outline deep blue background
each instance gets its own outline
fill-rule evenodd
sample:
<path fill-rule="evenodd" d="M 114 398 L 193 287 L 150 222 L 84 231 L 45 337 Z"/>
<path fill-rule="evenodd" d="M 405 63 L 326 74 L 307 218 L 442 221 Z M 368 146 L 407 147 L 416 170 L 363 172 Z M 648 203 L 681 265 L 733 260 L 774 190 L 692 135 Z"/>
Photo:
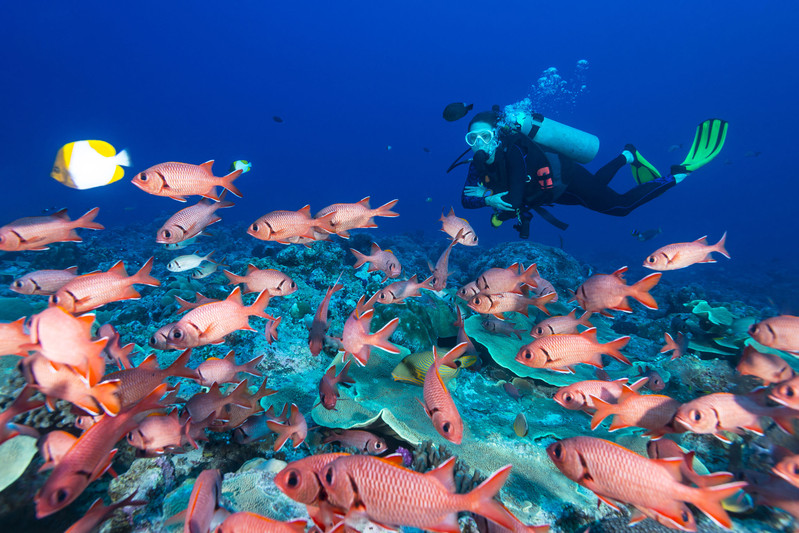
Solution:
<path fill-rule="evenodd" d="M 458 206 L 466 168 L 447 175 L 443 171 L 463 149 L 466 120 L 450 124 L 441 119 L 442 108 L 451 101 L 473 102 L 476 109 L 523 99 L 544 69 L 552 66 L 569 75 L 578 59 L 589 60 L 588 93 L 552 117 L 600 136 L 600 154 L 588 167 L 595 171 L 630 141 L 663 170 L 682 159 L 683 152 L 667 153 L 669 145 L 691 142 L 697 123 L 716 116 L 730 121 L 728 142 L 718 160 L 626 218 L 605 217 L 578 207 L 557 207 L 553 213 L 572 224 L 562 236 L 565 248 L 583 260 L 636 266 L 657 246 L 707 235 L 715 242 L 726 229 L 733 260 L 720 268 L 754 280 L 764 275 L 794 276 L 797 251 L 795 152 L 799 47 L 794 36 L 799 10 L 791 2 L 711 2 L 677 1 L 655 8 L 640 2 L 325 2 L 285 3 L 241 1 L 235 2 L 137 2 L 114 8 L 109 2 L 8 3 L 1 18 L 3 127 L 0 131 L 3 223 L 51 206 L 68 206 L 73 217 L 98 204 L 102 224 L 110 225 L 164 218 L 184 205 L 143 193 L 128 183 L 134 173 L 166 160 L 198 163 L 216 158 L 216 174 L 222 176 L 233 159 L 252 159 L 255 169 L 237 182 L 245 196 L 223 214 L 228 231 L 243 231 L 256 217 L 275 209 L 297 209 L 310 202 L 314 211 L 333 202 L 351 202 L 372 194 L 374 206 L 396 197 L 401 218 L 378 221 L 388 232 L 423 228 L 436 238 L 442 206 L 470 219 L 485 244 L 517 237 L 512 228 L 488 229 L 489 210 L 467 212 Z M 123 181 L 108 187 L 83 192 L 66 189 L 48 177 L 56 151 L 68 141 L 95 138 L 129 149 L 134 164 Z M 557 246 L 561 232 L 535 219 L 532 239 Z M 664 228 L 657 241 L 640 243 L 629 236 L 630 229 Z M 634 183 L 624 168 L 612 184 L 623 191 Z"/>

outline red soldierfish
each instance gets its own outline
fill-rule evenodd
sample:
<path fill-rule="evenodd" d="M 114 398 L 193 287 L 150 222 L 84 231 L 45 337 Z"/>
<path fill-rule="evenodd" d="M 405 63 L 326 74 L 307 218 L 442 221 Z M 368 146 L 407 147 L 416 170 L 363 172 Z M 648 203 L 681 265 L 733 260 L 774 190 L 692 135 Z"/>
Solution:
<path fill-rule="evenodd" d="M 595 274 L 585 281 L 578 289 L 570 301 L 576 300 L 583 309 L 588 312 L 598 312 L 606 316 L 613 316 L 605 310 L 609 309 L 626 312 L 632 312 L 627 299 L 628 295 L 649 309 L 657 309 L 657 303 L 648 291 L 652 289 L 658 282 L 662 274 L 658 273 L 651 274 L 629 287 L 624 280 L 624 274 L 627 270 L 626 265 L 609 275 L 601 274 Z"/>
<path fill-rule="evenodd" d="M 321 219 L 332 212 L 333 216 L 325 219 L 324 229 L 330 233 L 334 233 L 343 238 L 349 238 L 349 230 L 359 228 L 373 228 L 377 226 L 372 218 L 376 216 L 389 217 L 396 217 L 400 215 L 390 210 L 399 200 L 393 200 L 375 209 L 370 208 L 368 196 L 356 203 L 339 203 L 328 206 L 316 213 L 315 218 Z"/>
<path fill-rule="evenodd" d="M 50 297 L 50 305 L 57 305 L 64 308 L 68 312 L 75 314 L 83 313 L 100 307 L 108 303 L 123 300 L 140 298 L 140 294 L 132 286 L 136 284 L 141 284 L 151 286 L 160 286 L 160 281 L 150 275 L 153 264 L 152 256 L 135 275 L 128 276 L 123 262 L 119 261 L 106 272 L 96 272 L 78 276 L 64 285 Z"/>
<path fill-rule="evenodd" d="M 593 399 L 596 410 L 591 422 L 591 429 L 594 430 L 606 417 L 615 415 L 609 428 L 610 432 L 633 426 L 647 429 L 646 435 L 656 439 L 661 437 L 665 434 L 677 432 L 671 423 L 681 403 L 665 395 L 657 395 L 653 394 L 643 395 L 639 394 L 626 385 L 622 385 L 622 391 L 616 403 L 610 403 L 595 397 Z"/>
<path fill-rule="evenodd" d="M 77 274 L 77 265 L 64 270 L 40 270 L 28 273 L 12 282 L 9 288 L 13 291 L 21 294 L 32 295 L 52 295 L 65 284 L 75 278 Z"/>
<path fill-rule="evenodd" d="M 291 462 L 275 476 L 274 482 L 281 491 L 293 500 L 303 504 L 316 506 L 323 502 L 324 494 L 318 479 L 322 470 L 334 460 L 350 455 L 345 453 L 328 453 L 308 456 L 302 459 Z"/>
<path fill-rule="evenodd" d="M 520 341 L 522 338 L 522 334 L 526 335 L 528 334 L 526 329 L 516 329 L 514 324 L 508 321 L 495 318 L 489 315 L 481 321 L 481 325 L 485 331 L 506 336 L 516 335 Z"/>
<path fill-rule="evenodd" d="M 26 217 L 14 221 L 0 228 L 0 251 L 48 250 L 47 245 L 56 242 L 83 242 L 75 229 L 80 228 L 101 230 L 105 227 L 93 221 L 99 212 L 99 208 L 94 208 L 78 219 L 71 221 L 67 214 L 67 210 L 63 209 L 51 215 L 45 216 Z"/>
<path fill-rule="evenodd" d="M 339 442 L 342 447 L 352 447 L 357 449 L 363 453 L 367 453 L 371 455 L 381 455 L 387 451 L 387 445 L 384 439 L 368 431 L 362 430 L 348 429 L 338 433 L 332 433 L 323 440 L 323 443 Z"/>
<path fill-rule="evenodd" d="M 457 328 L 456 344 L 467 343 L 465 354 L 477 354 L 478 351 L 465 331 L 465 325 L 460 307 L 456 305 L 457 317 L 455 322 L 453 322 L 453 326 Z"/>
<path fill-rule="evenodd" d="M 306 205 L 298 211 L 276 210 L 264 215 L 251 224 L 247 233 L 257 239 L 267 241 L 274 241 L 284 244 L 289 244 L 301 237 L 316 240 L 316 230 L 322 230 L 327 220 L 333 216 L 333 211 L 320 219 L 311 218 L 310 206 Z"/>
<path fill-rule="evenodd" d="M 207 199 L 202 199 L 195 205 L 182 209 L 167 220 L 157 233 L 156 243 L 175 244 L 196 236 L 203 232 L 206 227 L 222 219 L 216 214 L 216 210 L 235 206 L 232 202 L 223 201 L 226 191 L 221 196 L 219 201 L 214 201 Z"/>
<path fill-rule="evenodd" d="M 423 388 L 424 401 L 423 406 L 438 433 L 451 442 L 461 445 L 464 426 L 460 415 L 445 384 L 441 377 L 439 370 L 442 364 L 451 368 L 457 368 L 456 360 L 466 353 L 467 343 L 463 342 L 457 345 L 441 358 L 438 357 L 437 346 L 433 345 L 433 363 L 425 376 Z"/>
<path fill-rule="evenodd" d="M 0 323 L 0 356 L 5 355 L 18 355 L 25 358 L 28 354 L 27 349 L 31 343 L 31 339 L 29 334 L 25 332 L 25 316 L 13 322 L 7 323 Z"/>
<path fill-rule="evenodd" d="M 161 407 L 159 401 L 166 391 L 167 385 L 163 383 L 139 403 L 120 413 L 115 417 L 106 416 L 83 433 L 54 468 L 51 474 L 35 496 L 36 516 L 41 519 L 67 506 L 79 496 L 91 482 L 99 478 L 110 466 L 116 451 L 114 445 L 136 426 L 146 413 Z"/>
<path fill-rule="evenodd" d="M 529 298 L 513 292 L 506 292 L 493 294 L 479 293 L 469 301 L 468 306 L 474 311 L 483 314 L 490 314 L 500 319 L 504 319 L 504 313 L 509 312 L 518 312 L 528 317 L 528 306 L 533 305 L 549 316 L 550 312 L 546 309 L 545 304 L 550 302 L 557 296 L 553 293 L 548 294 L 539 298 Z"/>
<path fill-rule="evenodd" d="M 534 262 L 527 269 L 520 271 L 521 264 L 515 263 L 507 268 L 490 268 L 478 276 L 476 283 L 477 288 L 482 292 L 492 294 L 506 292 L 512 292 L 521 293 L 521 287 L 524 285 L 535 287 L 535 282 L 533 278 L 538 276 L 537 266 Z"/>
<path fill-rule="evenodd" d="M 175 312 L 175 314 L 180 314 L 187 311 L 194 309 L 206 303 L 220 302 L 220 300 L 209 298 L 205 296 L 198 292 L 195 292 L 195 302 L 190 302 L 178 296 L 174 296 L 175 300 L 179 307 Z"/>
<path fill-rule="evenodd" d="M 742 355 L 736 369 L 741 375 L 750 375 L 755 376 L 762 380 L 766 386 L 775 383 L 781 383 L 791 379 L 795 376 L 794 371 L 783 358 L 771 353 L 764 353 L 760 352 L 750 345 L 745 347 Z"/>
<path fill-rule="evenodd" d="M 391 354 L 399 354 L 400 350 L 388 340 L 399 325 L 399 318 L 394 318 L 375 333 L 369 333 L 373 311 L 369 309 L 359 314 L 357 305 L 355 310 L 350 315 L 344 325 L 342 336 L 342 345 L 345 352 L 342 360 L 346 360 L 347 354 L 352 354 L 359 366 L 365 366 L 369 358 L 372 345 Z"/>
<path fill-rule="evenodd" d="M 128 433 L 126 437 L 128 444 L 140 450 L 147 457 L 156 457 L 165 453 L 181 453 L 186 443 L 191 444 L 193 448 L 198 448 L 192 430 L 192 420 L 190 416 L 185 416 L 181 422 L 175 409 L 169 414 L 152 414 L 143 419 L 137 428 Z M 204 432 L 202 427 L 199 432 Z"/>
<path fill-rule="evenodd" d="M 400 303 L 408 298 L 421 296 L 420 289 L 434 290 L 431 284 L 434 278 L 432 276 L 419 283 L 416 275 L 413 275 L 409 280 L 393 282 L 376 293 L 374 297 L 370 299 L 370 302 L 385 304 L 391 304 Z"/>
<path fill-rule="evenodd" d="M 353 248 L 350 249 L 356 260 L 354 267 L 356 269 L 360 268 L 363 264 L 370 263 L 367 272 L 381 271 L 385 276 L 381 283 L 390 278 L 397 278 L 401 273 L 402 268 L 399 261 L 390 249 L 382 250 L 374 241 L 371 246 L 370 255 L 364 254 Z"/>
<path fill-rule="evenodd" d="M 198 376 L 197 371 L 186 366 L 190 362 L 191 349 L 185 351 L 167 368 L 161 368 L 155 355 L 151 354 L 136 367 L 111 373 L 104 376 L 106 380 L 116 381 L 118 386 L 113 393 L 119 400 L 122 408 L 134 405 L 151 392 L 156 387 L 169 377 L 182 377 L 197 380 Z"/>
<path fill-rule="evenodd" d="M 471 300 L 471 298 L 481 292 L 477 285 L 476 281 L 472 281 L 461 287 L 457 290 L 456 295 L 463 300 L 467 302 Z"/>
<path fill-rule="evenodd" d="M 98 498 L 78 521 L 68 528 L 64 533 L 91 533 L 98 530 L 98 526 L 102 525 L 106 521 L 113 515 L 116 510 L 126 507 L 130 507 L 147 505 L 148 502 L 144 500 L 134 500 L 138 492 L 135 491 L 125 498 L 108 506 L 104 505 L 102 498 Z"/>
<path fill-rule="evenodd" d="M 231 281 L 227 285 L 245 284 L 245 294 L 255 292 L 267 291 L 270 296 L 286 296 L 296 292 L 297 286 L 290 276 L 276 269 L 267 269 L 261 270 L 249 263 L 245 276 L 239 276 L 229 271 L 224 270 L 224 274 Z"/>
<path fill-rule="evenodd" d="M 793 355 L 799 356 L 799 317 L 788 315 L 780 315 L 780 316 L 769 318 L 750 326 L 748 333 L 757 341 L 765 346 L 779 350 L 787 351 Z"/>
<path fill-rule="evenodd" d="M 598 398 L 608 403 L 613 403 L 617 402 L 623 391 L 622 387 L 627 383 L 628 378 L 621 378 L 613 381 L 599 380 L 588 380 L 579 382 L 560 388 L 555 394 L 553 398 L 560 405 L 571 410 L 582 410 L 591 414 L 596 408 L 594 400 Z M 646 382 L 642 379 L 628 386 L 633 390 L 637 390 Z"/>
<path fill-rule="evenodd" d="M 319 392 L 320 402 L 326 410 L 334 410 L 338 399 L 340 395 L 337 388 L 338 384 L 351 384 L 356 382 L 347 374 L 352 360 L 349 360 L 344 366 L 338 375 L 335 374 L 336 370 L 335 364 L 331 366 L 320 381 L 319 388 Z"/>
<path fill-rule="evenodd" d="M 714 245 L 708 245 L 706 235 L 693 242 L 675 243 L 660 248 L 646 258 L 643 264 L 645 268 L 660 271 L 667 271 L 685 268 L 697 263 L 716 263 L 711 254 L 713 252 L 717 252 L 729 259 L 730 256 L 725 248 L 726 231 L 720 240 Z"/>
<path fill-rule="evenodd" d="M 216 529 L 214 533 L 304 533 L 307 524 L 305 519 L 299 519 L 288 522 L 282 522 L 251 512 L 236 512 L 227 517 Z"/>
<path fill-rule="evenodd" d="M 799 410 L 799 377 L 794 377 L 779 384 L 770 391 L 769 398 L 774 401 L 791 409 Z"/>
<path fill-rule="evenodd" d="M 431 265 L 428 260 L 428 265 L 432 273 L 432 277 L 431 286 L 434 291 L 441 291 L 446 287 L 448 275 L 448 259 L 453 246 L 462 238 L 463 230 L 459 230 L 456 236 L 444 250 L 434 266 Z"/>
<path fill-rule="evenodd" d="M 176 349 L 169 346 L 169 342 L 168 335 L 171 330 L 178 322 L 169 323 L 161 327 L 152 335 L 148 341 L 148 344 L 151 348 L 161 350 L 172 350 Z"/>
<path fill-rule="evenodd" d="M 215 161 L 211 160 L 199 165 L 175 162 L 160 163 L 134 176 L 132 183 L 144 191 L 152 195 L 168 197 L 183 202 L 187 201 L 185 196 L 198 195 L 216 201 L 220 200 L 215 188 L 219 186 L 228 190 L 236 196 L 241 197 L 241 192 L 233 185 L 233 181 L 241 175 L 241 169 L 232 172 L 223 177 L 217 177 L 213 175 L 212 166 Z"/>
<path fill-rule="evenodd" d="M 219 507 L 222 487 L 222 475 L 218 469 L 202 471 L 194 483 L 185 514 L 184 533 L 209 533 L 215 529 L 215 525 L 220 524 L 229 513 Z"/>
<path fill-rule="evenodd" d="M 120 341 L 121 337 L 112 324 L 108 323 L 98 327 L 97 334 L 97 339 L 105 337 L 108 341 L 103 352 L 103 356 L 105 360 L 106 364 L 115 364 L 120 370 L 132 368 L 129 357 L 135 347 L 135 343 L 129 343 L 122 347 Z"/>
<path fill-rule="evenodd" d="M 332 295 L 343 288 L 343 285 L 339 283 L 340 274 L 335 283 L 328 288 L 315 314 L 309 330 L 309 348 L 312 355 L 317 356 L 322 351 L 326 334 L 329 327 L 328 315 L 329 313 L 329 306 Z"/>
<path fill-rule="evenodd" d="M 660 349 L 659 353 L 665 353 L 672 350 L 671 361 L 679 358 L 687 352 L 688 344 L 688 338 L 681 332 L 677 332 L 676 339 L 670 334 L 667 331 L 664 335 L 665 345 Z"/>
<path fill-rule="evenodd" d="M 305 440 L 307 433 L 307 423 L 304 417 L 299 411 L 297 405 L 293 404 L 290 405 L 286 404 L 281 417 L 287 420 L 286 422 L 266 421 L 268 428 L 279 435 L 274 444 L 274 451 L 277 452 L 285 445 L 289 438 L 292 440 L 294 449 L 298 448 Z"/>
<path fill-rule="evenodd" d="M 501 488 L 510 473 L 510 465 L 501 468 L 468 494 L 455 494 L 454 471 L 455 457 L 450 458 L 435 469 L 424 474 L 401 467 L 402 459 L 397 455 L 386 458 L 379 458 L 367 455 L 351 455 L 336 459 L 323 468 L 319 479 L 330 503 L 341 509 L 351 509 L 360 503 L 371 521 L 390 526 L 406 526 L 448 533 L 460 532 L 457 516 L 458 511 L 470 511 L 481 515 L 509 529 L 514 529 L 516 519 L 494 498 Z"/>
<path fill-rule="evenodd" d="M 208 424 L 223 425 L 225 421 L 216 421 L 220 416 L 228 404 L 235 404 L 244 409 L 251 409 L 251 397 L 248 388 L 247 380 L 240 383 L 231 393 L 226 396 L 223 395 L 217 383 L 214 383 L 206 393 L 198 393 L 193 396 L 187 401 L 185 406 L 187 411 L 193 420 L 203 421 L 214 415 Z"/>
<path fill-rule="evenodd" d="M 696 531 L 696 523 L 692 513 L 680 502 L 687 502 L 696 506 L 722 527 L 730 528 L 733 524 L 720 502 L 747 485 L 744 481 L 703 488 L 690 487 L 679 482 L 683 458 L 649 459 L 612 442 L 592 437 L 573 437 L 551 444 L 547 449 L 548 455 L 557 468 L 568 478 L 594 492 L 600 500 L 617 509 L 616 501 L 633 505 L 646 515 L 672 527 L 687 531 Z"/>
<path fill-rule="evenodd" d="M 592 314 L 591 312 L 584 312 L 578 319 L 576 316 L 576 309 L 573 309 L 568 315 L 562 316 L 554 316 L 543 320 L 534 326 L 530 334 L 535 338 L 557 334 L 574 334 L 579 333 L 577 326 L 581 325 L 589 329 L 595 327 L 590 323 L 589 319 Z"/>
<path fill-rule="evenodd" d="M 197 368 L 196 371 L 199 377 L 198 382 L 201 386 L 209 387 L 214 383 L 239 383 L 236 378 L 238 373 L 242 372 L 250 374 L 254 376 L 261 377 L 262 373 L 257 370 L 258 366 L 265 356 L 258 356 L 247 362 L 240 365 L 236 365 L 235 355 L 235 351 L 232 350 L 222 359 L 211 357 L 202 362 Z"/>
<path fill-rule="evenodd" d="M 4 411 L 0 412 L 0 444 L 21 434 L 38 438 L 40 433 L 35 429 L 21 424 L 17 424 L 11 421 L 18 415 L 45 406 L 44 402 L 38 401 L 29 401 L 35 392 L 35 390 L 32 386 L 26 385 L 21 391 L 15 400 Z"/>
<path fill-rule="evenodd" d="M 454 240 L 458 243 L 468 246 L 476 246 L 478 243 L 478 237 L 467 220 L 456 216 L 452 207 L 446 217 L 442 214 L 439 220 L 443 223 L 441 230 L 448 234 Z"/>
<path fill-rule="evenodd" d="M 582 363 L 602 368 L 602 354 L 606 354 L 627 365 L 631 365 L 630 361 L 619 351 L 629 342 L 630 336 L 623 336 L 605 344 L 599 343 L 596 336 L 596 328 L 591 328 L 579 334 L 559 334 L 542 337 L 523 347 L 518 351 L 515 360 L 526 366 L 534 368 L 545 368 L 559 372 L 573 372 L 572 367 Z"/>
<path fill-rule="evenodd" d="M 249 316 L 256 316 L 267 319 L 275 319 L 270 315 L 263 310 L 268 304 L 270 295 L 266 292 L 262 292 L 251 306 L 243 305 L 241 294 L 241 290 L 238 286 L 225 300 L 219 302 L 204 304 L 190 311 L 179 320 L 171 329 L 168 334 L 168 345 L 173 348 L 187 348 L 210 344 L 218 344 L 223 342 L 225 336 L 235 331 L 240 330 L 254 331 L 249 324 Z"/>

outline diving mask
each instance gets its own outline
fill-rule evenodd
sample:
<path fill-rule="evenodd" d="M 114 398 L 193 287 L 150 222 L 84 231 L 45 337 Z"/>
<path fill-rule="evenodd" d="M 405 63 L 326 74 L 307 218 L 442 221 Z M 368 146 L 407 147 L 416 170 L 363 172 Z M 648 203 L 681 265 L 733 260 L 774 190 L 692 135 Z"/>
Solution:
<path fill-rule="evenodd" d="M 465 138 L 466 142 L 470 147 L 474 147 L 477 143 L 481 142 L 484 144 L 489 144 L 494 138 L 494 130 L 476 130 L 474 131 L 470 131 L 466 134 Z"/>

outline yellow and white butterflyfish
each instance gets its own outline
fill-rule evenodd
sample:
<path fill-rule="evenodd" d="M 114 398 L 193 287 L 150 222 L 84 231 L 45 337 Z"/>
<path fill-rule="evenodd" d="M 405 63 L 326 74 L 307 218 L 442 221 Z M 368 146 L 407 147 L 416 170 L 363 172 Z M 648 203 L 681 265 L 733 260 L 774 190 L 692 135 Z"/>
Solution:
<path fill-rule="evenodd" d="M 87 189 L 106 185 L 119 180 L 124 176 L 124 167 L 132 166 L 126 149 L 116 154 L 116 149 L 109 143 L 98 140 L 84 140 L 65 144 L 58 152 L 50 176 L 54 179 L 69 187 L 79 189 Z"/>

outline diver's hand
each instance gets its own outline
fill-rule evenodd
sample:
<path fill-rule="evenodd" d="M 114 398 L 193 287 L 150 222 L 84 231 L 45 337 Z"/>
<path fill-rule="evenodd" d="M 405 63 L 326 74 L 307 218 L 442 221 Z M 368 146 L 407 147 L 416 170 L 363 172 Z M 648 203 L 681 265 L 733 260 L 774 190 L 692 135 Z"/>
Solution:
<path fill-rule="evenodd" d="M 507 190 L 506 192 L 491 195 L 485 198 L 485 201 L 487 205 L 496 209 L 504 211 L 514 211 L 512 205 L 503 200 L 502 197 L 508 194 Z"/>
<path fill-rule="evenodd" d="M 466 186 L 464 189 L 464 193 L 466 196 L 477 197 L 485 197 L 487 192 L 490 192 L 490 189 L 481 184 L 477 186 Z"/>

